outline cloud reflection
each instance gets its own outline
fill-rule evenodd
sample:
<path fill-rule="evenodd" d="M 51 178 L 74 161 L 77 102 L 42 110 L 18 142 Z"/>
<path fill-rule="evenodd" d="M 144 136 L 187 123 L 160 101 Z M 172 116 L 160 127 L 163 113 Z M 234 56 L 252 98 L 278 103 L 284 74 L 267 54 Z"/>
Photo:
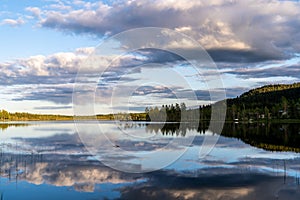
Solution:
<path fill-rule="evenodd" d="M 273 199 L 277 196 L 281 199 L 299 199 L 300 193 L 298 189 L 299 185 L 298 176 L 300 169 L 299 165 L 300 161 L 299 154 L 282 152 L 270 152 L 252 147 L 237 139 L 221 137 L 214 149 L 206 158 L 199 159 L 197 153 L 203 141 L 203 136 L 192 129 L 187 130 L 186 137 L 192 134 L 198 134 L 186 153 L 181 158 L 171 165 L 161 170 L 150 173 L 132 174 L 114 170 L 93 158 L 82 146 L 77 134 L 57 134 L 57 130 L 53 130 L 54 134 L 43 137 L 22 138 L 14 137 L 12 132 L 11 138 L 18 142 L 18 153 L 7 153 L 7 146 L 1 145 L 0 164 L 0 176 L 8 178 L 12 182 L 22 180 L 35 185 L 52 185 L 58 187 L 69 187 L 76 191 L 97 193 L 99 188 L 105 188 L 114 185 L 115 189 L 108 189 L 107 198 L 109 199 L 112 192 L 118 191 L 121 199 L 130 199 L 134 198 L 147 199 L 249 199 Z M 121 155 L 107 155 L 107 159 L 119 161 L 130 168 L 141 167 L 133 162 L 134 157 L 127 157 Z M 154 134 L 145 130 L 151 131 L 151 127 L 139 126 L 126 126 L 126 129 L 143 130 L 149 135 Z M 30 147 L 38 149 L 43 146 L 47 150 L 34 153 L 23 152 L 23 148 L 27 149 Z M 128 149 L 132 145 L 132 151 L 138 151 L 137 146 L 134 142 L 127 141 L 119 144 L 126 144 Z M 161 137 L 185 137 L 178 135 L 174 136 L 162 134 L 160 129 L 157 133 Z M 44 125 L 40 125 L 39 130 L 52 131 Z M 21 129 L 25 132 L 30 128 L 22 126 L 13 128 Z M 61 132 L 69 132 L 68 128 L 65 130 L 61 128 Z M 286 164 L 286 174 L 283 168 Z M 107 127 L 107 131 L 112 130 Z M 17 148 L 13 146 L 9 148 Z"/>

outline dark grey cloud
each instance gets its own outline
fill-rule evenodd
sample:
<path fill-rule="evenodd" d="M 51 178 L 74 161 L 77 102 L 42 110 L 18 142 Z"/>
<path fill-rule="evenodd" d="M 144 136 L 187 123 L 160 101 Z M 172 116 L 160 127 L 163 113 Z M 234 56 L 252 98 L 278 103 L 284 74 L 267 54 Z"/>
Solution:
<path fill-rule="evenodd" d="M 140 80 L 137 78 L 123 77 L 123 75 L 128 75 L 129 73 L 132 74 L 136 72 L 138 73 L 140 71 L 138 70 L 128 72 L 121 69 L 117 69 L 116 68 L 115 73 L 107 72 L 102 73 L 104 74 L 99 75 L 99 81 L 97 84 L 98 88 L 103 89 L 103 87 L 109 87 L 110 85 L 118 83 L 118 84 L 123 83 L 134 82 L 132 81 Z"/>
<path fill-rule="evenodd" d="M 269 60 L 279 60 L 288 58 L 290 56 L 285 55 L 281 53 L 275 54 L 271 54 L 268 52 L 261 52 L 253 50 L 240 50 L 228 49 L 222 48 L 224 49 L 209 49 L 208 52 L 209 54 L 215 62 L 219 62 L 240 63 L 250 63 L 261 62 Z"/>
<path fill-rule="evenodd" d="M 208 101 L 212 101 L 212 102 L 216 101 L 218 97 L 219 97 L 223 98 L 219 100 L 223 100 L 225 91 L 228 97 L 227 90 L 228 89 L 218 88 L 207 88 L 209 89 L 195 90 L 187 90 L 185 89 L 179 90 L 180 94 L 180 96 L 184 97 L 187 99 L 191 100 L 195 100 L 195 96 L 197 100 Z M 238 87 L 236 91 L 235 88 L 231 88 L 233 89 L 229 89 L 228 91 L 240 94 L 241 91 L 240 91 Z M 231 96 L 230 92 L 229 95 L 230 96 Z"/>
<path fill-rule="evenodd" d="M 84 147 L 84 146 L 81 141 L 79 136 L 76 134 L 65 134 L 66 130 L 57 130 L 53 129 L 51 130 L 47 130 L 52 132 L 54 131 L 58 131 L 56 132 L 58 133 L 50 137 L 40 138 L 14 138 L 15 140 L 19 140 L 26 143 L 26 144 L 31 146 L 35 148 L 34 149 L 39 151 L 40 152 L 46 151 L 44 152 L 50 153 L 52 150 L 54 154 L 56 150 L 57 151 L 63 151 L 67 152 L 70 151 L 87 152 Z M 42 129 L 43 132 L 45 132 L 45 129 Z"/>
<path fill-rule="evenodd" d="M 36 106 L 38 107 L 34 107 L 34 109 L 39 110 L 46 110 L 61 109 L 69 109 L 73 107 L 71 106 Z"/>
<path fill-rule="evenodd" d="M 168 96 L 170 95 L 173 96 L 169 98 L 173 98 L 176 97 L 174 93 L 171 91 L 173 90 L 166 87 L 162 87 L 148 86 L 140 86 L 142 87 L 138 87 L 137 90 L 134 91 L 133 95 L 136 96 L 142 96 L 150 94 L 168 94 Z"/>
<path fill-rule="evenodd" d="M 281 68 L 255 68 L 258 64 L 268 61 L 281 60 L 289 58 L 300 51 L 300 34 L 299 30 L 300 24 L 298 17 L 300 13 L 300 2 L 268 0 L 253 1 L 255 0 L 237 1 L 221 0 L 212 2 L 198 1 L 189 2 L 184 0 L 179 1 L 143 0 L 139 1 L 97 2 L 82 2 L 78 4 L 65 1 L 59 7 L 55 5 L 38 8 L 30 7 L 25 10 L 32 13 L 40 27 L 50 28 L 72 34 L 92 34 L 101 38 L 110 36 L 125 30 L 147 26 L 164 27 L 172 29 L 187 35 L 196 40 L 204 47 L 220 69 L 226 69 L 228 73 L 242 79 L 280 77 L 290 77 L 299 80 L 299 66 L 285 66 Z M 0 63 L 0 86 L 32 85 L 34 89 L 19 93 L 21 97 L 15 97 L 14 100 L 44 100 L 62 104 L 71 102 L 71 95 L 70 87 L 64 88 L 57 84 L 73 84 L 80 64 L 94 49 L 88 48 L 69 53 L 59 53 L 47 56 L 34 56 L 27 59 L 21 59 L 8 63 Z M 136 75 L 142 70 L 139 66 L 152 63 L 159 64 L 148 66 L 153 68 L 174 65 L 186 62 L 183 58 L 170 52 L 154 49 L 139 49 L 111 62 L 111 58 L 103 56 L 99 65 L 94 69 L 86 69 L 81 71 L 96 75 L 98 68 L 105 72 L 101 77 L 98 84 L 102 92 L 102 96 L 106 97 L 112 94 L 107 91 L 111 85 L 138 81 L 138 78 L 133 78 L 125 75 Z M 174 98 L 176 97 L 171 91 L 156 91 L 150 88 L 134 92 L 136 96 L 156 94 L 164 98 Z M 197 50 L 185 43 L 176 41 L 178 44 L 169 44 L 168 49 L 184 49 L 193 59 L 197 59 Z M 202 90 L 195 90 L 198 100 L 210 100 L 208 92 Z M 233 97 L 243 92 L 243 88 L 227 89 L 227 97 Z M 242 70 L 241 62 L 250 69 Z M 86 78 L 80 83 L 86 83 L 90 80 Z M 192 98 L 190 94 L 186 93 L 186 99 Z M 263 81 L 256 84 L 264 84 Z M 15 92 L 21 90 L 16 88 Z"/>
<path fill-rule="evenodd" d="M 210 98 L 210 95 L 208 90 L 197 90 L 195 91 L 194 91 L 196 95 L 198 100 L 208 100 L 209 102 Z"/>
<path fill-rule="evenodd" d="M 6 86 L 21 85 L 30 85 L 43 84 L 47 85 L 50 84 L 54 85 L 59 84 L 74 83 L 76 75 L 72 74 L 64 75 L 63 74 L 56 76 L 47 76 L 29 75 L 29 74 L 25 76 L 13 76 L 15 77 L 8 76 L 4 74 L 1 74 L 0 79 L 0 85 Z"/>
<path fill-rule="evenodd" d="M 169 51 L 161 49 L 157 49 L 148 48 L 144 49 L 141 49 L 136 52 L 138 54 L 147 58 L 147 62 L 145 63 L 172 63 L 178 61 L 184 61 L 184 58 L 182 57 L 181 56 Z"/>
<path fill-rule="evenodd" d="M 215 2 L 195 1 L 191 2 L 185 1 L 180 1 L 175 3 L 172 1 L 157 1 L 144 0 L 142 1 L 120 1 L 108 4 L 102 2 L 94 3 L 87 2 L 82 4 L 82 7 L 75 6 L 71 9 L 62 11 L 48 8 L 40 11 L 37 18 L 42 27 L 52 28 L 61 31 L 78 34 L 84 33 L 91 34 L 95 34 L 101 37 L 105 35 L 112 35 L 131 28 L 150 27 L 164 27 L 173 29 L 186 34 L 197 40 L 207 49 L 211 49 L 211 54 L 216 60 L 240 62 L 240 61 L 251 62 L 274 59 L 281 59 L 300 50 L 300 34 L 299 30 L 300 24 L 298 17 L 300 13 L 300 6 L 299 2 L 288 1 L 262 0 L 258 2 L 253 0 L 239 1 L 231 1 L 223 0 Z M 36 8 L 33 13 L 36 15 Z"/>
<path fill-rule="evenodd" d="M 148 106 L 144 105 L 140 105 L 142 106 L 135 105 L 137 106 L 129 106 L 131 107 L 123 106 L 116 106 L 113 108 L 117 110 L 128 111 L 129 109 L 129 112 L 144 112 L 146 107 Z"/>
<path fill-rule="evenodd" d="M 226 97 L 229 98 L 234 98 L 238 96 L 239 96 L 245 92 L 250 91 L 248 90 L 252 88 L 238 87 L 234 87 L 232 88 L 228 88 L 224 89 L 226 90 Z"/>
<path fill-rule="evenodd" d="M 272 199 L 276 195 L 277 195 L 283 198 L 293 199 L 297 199 L 299 194 L 293 187 L 279 187 L 274 195 L 274 188 L 279 185 L 283 185 L 283 177 L 265 175 L 253 172 L 243 173 L 230 172 L 230 169 L 218 168 L 207 171 L 210 175 L 204 174 L 196 174 L 199 172 L 195 172 L 190 176 L 183 174 L 178 174 L 166 171 L 159 172 L 148 174 L 151 178 L 146 183 L 142 183 L 138 185 L 134 185 L 130 187 L 122 187 L 121 192 L 122 196 L 118 199 L 131 199 L 135 198 L 152 199 L 188 199 L 192 200 L 201 199 L 243 199 L 250 200 L 258 197 L 263 200 Z M 287 182 L 292 182 L 292 178 L 288 178 Z M 215 175 L 211 175 L 212 171 L 216 173 Z M 228 174 L 223 175 L 224 171 Z"/>
<path fill-rule="evenodd" d="M 258 78 L 277 77 L 290 77 L 295 78 L 299 80 L 300 78 L 300 65 L 285 66 L 283 63 L 283 66 L 278 67 L 259 68 L 239 69 L 228 72 L 226 73 L 234 74 L 240 77 L 247 78 Z"/>
<path fill-rule="evenodd" d="M 121 140 L 116 142 L 118 143 L 118 144 L 122 150 L 133 152 L 141 152 L 145 151 L 145 152 L 149 151 L 149 152 L 158 150 L 159 149 L 163 149 L 167 145 L 169 141 L 163 142 L 156 142 L 138 141 L 125 140 Z M 174 147 L 174 149 L 172 148 L 174 151 L 175 149 Z M 178 148 L 180 148 L 179 146 Z"/>
<path fill-rule="evenodd" d="M 72 103 L 72 99 L 73 89 L 72 87 L 52 87 L 46 86 L 42 88 L 37 90 L 38 91 L 33 90 L 25 94 L 21 97 L 18 97 L 13 99 L 14 101 L 33 100 L 38 100 L 52 102 L 58 104 L 68 104 Z"/>

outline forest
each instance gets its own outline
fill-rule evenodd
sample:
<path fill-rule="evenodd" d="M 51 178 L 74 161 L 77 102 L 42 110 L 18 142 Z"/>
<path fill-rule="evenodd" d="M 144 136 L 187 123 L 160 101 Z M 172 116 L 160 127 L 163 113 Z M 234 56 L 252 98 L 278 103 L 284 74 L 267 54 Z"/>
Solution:
<path fill-rule="evenodd" d="M 254 89 L 247 92 L 236 98 L 227 100 L 227 111 L 226 120 L 238 120 L 242 121 L 253 120 L 266 120 L 264 121 L 273 120 L 300 120 L 300 83 L 293 83 L 295 84 L 283 85 L 274 85 L 264 86 L 260 88 Z"/>
<path fill-rule="evenodd" d="M 226 121 L 238 121 L 242 122 L 265 121 L 285 121 L 296 122 L 300 121 L 300 82 L 288 85 L 271 85 L 251 90 L 238 97 L 217 102 L 215 104 L 223 103 L 227 103 L 226 116 Z M 161 107 L 147 108 L 145 110 L 147 121 L 167 121 L 167 122 L 204 121 L 210 120 L 212 105 L 203 105 L 196 109 L 188 109 L 184 103 L 179 104 L 163 105 Z"/>
<path fill-rule="evenodd" d="M 217 102 L 215 104 L 226 103 L 227 107 L 226 114 L 226 121 L 244 122 L 265 121 L 281 121 L 300 122 L 300 83 L 295 83 L 293 84 L 285 84 L 269 85 L 254 89 L 248 91 L 238 97 Z M 99 114 L 95 116 L 75 116 L 57 115 L 37 114 L 33 114 L 22 112 L 11 113 L 5 110 L 0 110 L 0 121 L 31 121 L 54 120 L 101 120 L 140 121 L 167 122 L 187 122 L 210 121 L 211 115 L 212 105 L 201 105 L 197 108 L 187 108 L 186 103 L 175 103 L 177 104 L 163 105 L 159 107 L 146 107 L 144 113 L 127 113 L 103 114 Z"/>
<path fill-rule="evenodd" d="M 21 112 L 11 113 L 5 110 L 0 110 L 0 120 L 3 121 L 43 121 L 62 120 L 73 120 L 73 116 L 57 115 L 38 114 L 34 114 L 23 112 Z"/>

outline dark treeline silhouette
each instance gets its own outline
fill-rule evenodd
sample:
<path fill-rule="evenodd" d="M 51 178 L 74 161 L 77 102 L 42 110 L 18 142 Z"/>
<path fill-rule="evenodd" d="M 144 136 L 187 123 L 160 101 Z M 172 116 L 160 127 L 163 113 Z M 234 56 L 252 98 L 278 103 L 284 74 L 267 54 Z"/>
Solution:
<path fill-rule="evenodd" d="M 278 123 L 255 123 L 249 124 L 226 123 L 224 127 L 221 135 L 228 137 L 231 137 L 240 139 L 246 143 L 256 147 L 261 148 L 272 151 L 289 151 L 300 152 L 300 128 L 299 124 L 295 123 L 288 123 L 284 124 Z"/>
<path fill-rule="evenodd" d="M 199 106 L 199 108 L 197 109 L 187 109 L 187 108 L 184 102 L 180 104 L 176 103 L 175 105 L 171 104 L 172 105 L 162 105 L 160 108 L 156 107 L 152 108 L 152 107 L 148 108 L 148 106 L 145 110 L 146 116 L 146 121 L 161 122 L 192 122 L 205 121 L 209 121 L 210 119 L 211 106 L 209 105 Z"/>
<path fill-rule="evenodd" d="M 232 99 L 227 99 L 227 120 L 232 120 L 236 119 L 244 121 L 247 120 L 260 120 L 283 119 L 293 119 L 300 120 L 300 83 L 294 83 L 296 84 L 282 85 L 271 85 L 251 90 L 243 94 L 239 97 Z"/>
<path fill-rule="evenodd" d="M 245 122 L 279 120 L 289 120 L 300 121 L 300 83 L 294 83 L 296 84 L 284 85 L 271 85 L 251 90 L 238 97 L 217 102 L 213 105 L 222 104 L 227 104 L 226 117 L 226 121 L 238 121 Z M 210 120 L 212 107 L 211 105 L 203 105 L 196 109 L 187 109 L 184 103 L 178 104 L 162 105 L 159 109 L 158 107 L 150 108 L 146 108 L 145 112 L 147 121 L 152 121 L 183 122 L 203 121 Z M 215 106 L 216 109 L 219 106 Z"/>
<path fill-rule="evenodd" d="M 294 83 L 292 84 L 280 84 L 268 85 L 253 89 L 249 90 L 249 91 L 244 93 L 241 97 L 253 96 L 254 95 L 265 93 L 274 92 L 278 92 L 284 90 L 295 89 L 300 88 L 300 83 Z"/>
<path fill-rule="evenodd" d="M 146 124 L 146 132 L 153 133 L 157 133 L 155 134 L 161 133 L 162 135 L 169 136 L 167 135 L 174 136 L 186 136 L 186 133 L 189 131 L 195 131 L 201 134 L 205 134 L 205 133 L 208 129 L 209 125 L 209 121 L 204 121 L 206 122 L 198 123 L 173 123 L 157 124 L 153 123 L 149 124 Z"/>
<path fill-rule="evenodd" d="M 222 136 L 227 137 L 236 138 L 241 140 L 246 143 L 256 147 L 271 151 L 287 151 L 300 152 L 300 128 L 299 124 L 291 123 L 286 124 L 276 123 L 225 123 L 224 127 L 221 134 Z M 162 134 L 164 136 L 180 136 L 184 137 L 188 131 L 194 131 L 200 134 L 205 134 L 209 127 L 209 122 L 199 123 L 201 124 L 189 123 L 177 123 L 155 124 L 151 123 L 146 125 L 146 131 L 150 133 Z"/>

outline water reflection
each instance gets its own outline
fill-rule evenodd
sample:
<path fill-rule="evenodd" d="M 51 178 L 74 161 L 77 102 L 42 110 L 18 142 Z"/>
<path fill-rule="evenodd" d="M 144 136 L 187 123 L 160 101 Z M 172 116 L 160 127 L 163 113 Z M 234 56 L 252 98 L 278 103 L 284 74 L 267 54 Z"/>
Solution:
<path fill-rule="evenodd" d="M 1 154 L 1 180 L 4 177 L 8 178 L 10 184 L 15 184 L 18 192 L 21 186 L 19 182 L 25 181 L 34 185 L 27 185 L 26 191 L 30 192 L 37 185 L 51 185 L 57 187 L 71 187 L 73 190 L 86 193 L 100 194 L 106 187 L 106 195 L 98 198 L 96 195 L 93 199 L 198 199 L 274 199 L 279 196 L 282 199 L 298 199 L 300 195 L 299 184 L 295 178 L 288 178 L 285 180 L 282 174 L 273 175 L 263 174 L 250 169 L 238 171 L 234 169 L 215 168 L 190 171 L 163 170 L 145 174 L 132 174 L 116 171 L 104 166 L 100 162 L 89 160 L 84 156 L 48 155 L 25 155 Z M 44 196 L 44 199 L 51 199 L 52 195 Z M 107 188 L 110 185 L 116 185 L 110 189 Z M 28 199 L 25 197 L 19 196 L 19 199 Z M 6 196 L 9 196 L 8 191 L 5 191 Z M 117 196 L 113 193 L 118 192 Z M 3 180 L 0 185 L 3 186 Z"/>
<path fill-rule="evenodd" d="M 275 151 L 289 151 L 300 152 L 300 125 L 293 123 L 286 124 L 270 123 L 264 124 L 266 123 L 246 124 L 234 124 L 230 123 L 225 125 L 223 130 L 222 135 L 230 137 L 238 138 L 251 145 L 268 150 Z"/>
<path fill-rule="evenodd" d="M 199 160 L 198 153 L 203 141 L 203 134 L 210 134 L 205 129 L 206 125 L 196 126 L 173 124 L 159 124 L 133 123 L 116 124 L 127 128 L 127 133 L 141 134 L 143 137 L 130 142 L 117 137 L 115 142 L 121 147 L 126 146 L 128 150 L 137 151 L 154 151 L 156 146 L 169 137 L 185 138 L 196 133 L 195 139 L 182 157 L 171 165 L 161 170 L 149 173 L 132 174 L 114 170 L 104 165 L 93 157 L 85 148 L 76 132 L 72 123 L 46 123 L 37 125 L 7 128 L 4 134 L 0 134 L 0 191 L 3 195 L 3 199 L 101 199 L 249 199 L 299 199 L 300 195 L 299 177 L 300 173 L 300 154 L 291 152 L 272 152 L 252 147 L 235 138 L 221 136 L 213 151 L 205 158 Z M 272 132 L 282 128 L 292 129 L 286 132 L 288 136 L 299 129 L 290 126 L 269 127 L 253 125 L 227 125 L 225 131 L 232 129 L 231 133 L 245 137 L 245 133 L 239 130 L 248 126 L 250 134 L 257 136 L 257 130 L 264 132 L 266 127 Z M 121 154 L 107 159 L 121 161 L 129 167 L 137 167 L 133 159 Z M 105 126 L 105 131 L 114 133 L 116 125 L 108 122 Z M 160 136 L 157 140 L 149 142 L 153 148 L 147 147 L 148 136 L 154 135 Z M 175 152 L 178 147 L 173 146 L 169 149 Z M 164 159 L 167 154 L 162 155 L 160 159 Z"/>
<path fill-rule="evenodd" d="M 0 130 L 5 131 L 7 128 L 12 127 L 22 127 L 29 126 L 29 124 L 28 123 L 24 123 L 20 122 L 22 123 L 0 123 Z"/>
<path fill-rule="evenodd" d="M 284 199 L 295 199 L 300 195 L 298 187 L 294 179 L 290 178 L 285 183 L 282 175 L 273 176 L 257 173 L 249 169 L 242 171 L 238 171 L 230 169 L 217 168 L 201 170 L 181 172 L 170 170 L 164 170 L 156 172 L 144 174 L 131 174 L 119 172 L 106 167 L 96 161 L 86 160 L 87 157 L 83 156 L 47 155 L 25 155 L 1 154 L 1 177 L 7 177 L 11 183 L 19 184 L 18 182 L 24 180 L 35 185 L 48 184 L 53 185 L 57 187 L 68 186 L 72 187 L 76 191 L 97 193 L 97 185 L 108 183 L 114 185 L 118 185 L 117 190 L 120 193 L 118 198 L 123 199 L 217 199 L 222 199 L 226 198 L 233 199 L 274 199 L 276 195 Z M 110 198 L 110 193 L 105 197 Z"/>
<path fill-rule="evenodd" d="M 209 126 L 209 122 L 203 122 L 201 123 L 176 123 L 156 124 L 146 124 L 146 132 L 153 132 L 157 134 L 160 133 L 163 135 L 180 136 L 186 136 L 187 132 L 193 131 L 197 131 L 198 133 L 203 134 L 207 131 Z"/>
<path fill-rule="evenodd" d="M 245 123 L 247 124 L 239 123 L 226 123 L 221 134 L 223 136 L 241 139 L 244 142 L 253 146 L 267 150 L 274 151 L 289 151 L 300 152 L 300 125 L 293 123 L 284 124 L 278 123 Z M 187 131 L 196 131 L 201 134 L 205 134 L 208 130 L 208 122 L 199 124 L 185 123 L 181 124 L 177 123 L 160 125 L 158 124 L 150 124 L 146 125 L 146 131 L 149 132 L 160 133 L 163 135 L 181 136 L 185 136 Z"/>
<path fill-rule="evenodd" d="M 289 151 L 300 152 L 300 125 L 296 123 L 225 123 L 223 130 L 221 135 L 240 139 L 244 142 L 253 146 L 264 149 L 274 151 Z M 144 122 L 138 123 L 118 123 L 117 125 L 123 130 L 137 131 L 139 135 L 137 136 L 141 136 L 140 129 L 145 127 L 145 132 L 151 134 L 166 136 L 180 136 L 184 137 L 187 133 L 192 131 L 200 134 L 204 134 L 208 132 L 209 125 L 209 121 L 205 121 L 198 124 L 194 123 L 165 123 L 167 124 L 159 123 L 148 123 Z M 34 122 L 23 122 L 19 123 L 0 123 L 0 128 L 3 132 L 10 127 L 25 127 L 35 125 L 39 125 L 42 123 Z"/>
<path fill-rule="evenodd" d="M 29 155 L 17 154 L 19 155 L 2 153 L 0 158 L 0 176 L 8 178 L 8 181 L 17 183 L 21 180 L 25 180 L 36 185 L 45 184 L 50 184 L 56 186 L 72 186 L 76 191 L 94 192 L 96 184 L 107 183 L 115 184 L 135 182 L 141 180 L 140 176 L 134 174 L 125 176 L 120 172 L 109 169 L 97 161 L 92 161 L 87 159 L 87 156 L 77 156 L 42 154 L 33 154 Z"/>

